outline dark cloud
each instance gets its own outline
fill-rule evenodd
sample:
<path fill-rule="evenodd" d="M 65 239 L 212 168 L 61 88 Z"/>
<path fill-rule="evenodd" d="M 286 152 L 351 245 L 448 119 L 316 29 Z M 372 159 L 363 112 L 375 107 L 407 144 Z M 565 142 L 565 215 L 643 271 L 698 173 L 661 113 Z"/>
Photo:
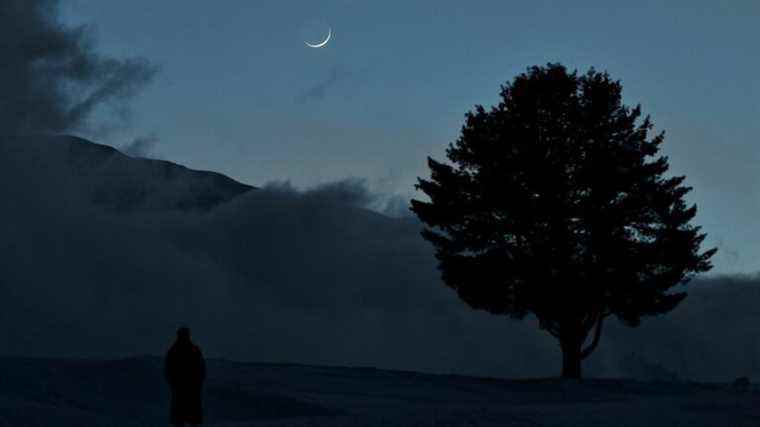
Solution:
<path fill-rule="evenodd" d="M 343 69 L 336 66 L 331 69 L 327 78 L 310 87 L 303 91 L 296 97 L 296 101 L 300 103 L 304 103 L 312 101 L 319 101 L 325 98 L 328 92 L 345 80 L 353 76 L 352 72 Z"/>
<path fill-rule="evenodd" d="M 4 0 L 0 5 L 0 58 L 2 62 L 0 69 L 0 125 L 3 135 L 36 132 L 65 132 L 87 127 L 88 118 L 101 106 L 109 106 L 117 113 L 115 119 L 124 114 L 124 102 L 135 95 L 154 75 L 157 69 L 142 58 L 115 59 L 96 53 L 91 32 L 86 26 L 71 27 L 63 25 L 58 18 L 59 0 Z"/>

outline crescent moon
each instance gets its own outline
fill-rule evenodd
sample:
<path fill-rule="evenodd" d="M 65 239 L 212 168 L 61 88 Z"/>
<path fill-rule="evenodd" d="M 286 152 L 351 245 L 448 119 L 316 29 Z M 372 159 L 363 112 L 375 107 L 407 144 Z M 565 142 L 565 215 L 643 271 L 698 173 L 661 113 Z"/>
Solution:
<path fill-rule="evenodd" d="M 308 42 L 304 42 L 308 47 L 315 48 L 320 48 L 325 46 L 330 40 L 332 35 L 332 31 L 331 28 L 328 28 L 328 34 L 324 41 L 320 42 L 321 43 L 313 44 Z"/>

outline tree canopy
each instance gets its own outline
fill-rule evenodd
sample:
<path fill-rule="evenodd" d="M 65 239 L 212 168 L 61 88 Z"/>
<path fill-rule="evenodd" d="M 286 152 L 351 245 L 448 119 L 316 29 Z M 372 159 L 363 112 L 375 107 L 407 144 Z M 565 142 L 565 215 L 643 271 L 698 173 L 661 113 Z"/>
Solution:
<path fill-rule="evenodd" d="M 684 176 L 665 177 L 669 158 L 657 155 L 665 133 L 653 134 L 649 115 L 642 119 L 640 105 L 630 108 L 622 104 L 622 84 L 591 68 L 584 76 L 552 62 L 544 67 L 533 66 L 500 89 L 501 101 L 487 111 L 481 104 L 467 114 L 458 139 L 445 151 L 451 165 L 428 158 L 431 179 L 418 179 L 417 189 L 425 193 L 430 201 L 412 200 L 412 209 L 426 226 L 421 235 L 434 245 L 443 281 L 471 307 L 520 319 L 533 313 L 543 328 L 558 339 L 563 353 L 563 377 L 580 377 L 580 361 L 591 353 L 599 342 L 604 319 L 612 314 L 629 326 L 637 326 L 643 316 L 665 313 L 675 308 L 687 295 L 671 288 L 688 283 L 694 273 L 709 271 L 716 247 L 699 254 L 704 237 L 699 227 L 690 224 L 697 210 L 682 199 L 692 188 L 683 185 Z"/>

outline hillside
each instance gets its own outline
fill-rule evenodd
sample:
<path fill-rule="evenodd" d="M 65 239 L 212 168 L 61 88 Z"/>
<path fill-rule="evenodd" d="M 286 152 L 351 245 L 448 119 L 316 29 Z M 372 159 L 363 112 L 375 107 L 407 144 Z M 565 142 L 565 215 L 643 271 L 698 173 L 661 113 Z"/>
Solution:
<path fill-rule="evenodd" d="M 184 210 L 207 210 L 232 199 L 252 189 L 250 185 L 243 184 L 219 173 L 193 170 L 169 161 L 130 157 L 109 146 L 94 143 L 77 137 L 67 136 L 39 136 L 22 138 L 0 138 L 0 165 L 8 175 L 33 187 L 44 186 L 79 197 L 111 212 L 122 213 L 141 211 Z M 38 189 L 44 195 L 45 189 Z"/>

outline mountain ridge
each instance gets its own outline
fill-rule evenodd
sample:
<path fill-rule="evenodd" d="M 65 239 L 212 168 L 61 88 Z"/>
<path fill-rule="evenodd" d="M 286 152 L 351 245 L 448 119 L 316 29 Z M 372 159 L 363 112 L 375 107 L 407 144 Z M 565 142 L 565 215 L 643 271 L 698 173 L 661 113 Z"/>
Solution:
<path fill-rule="evenodd" d="M 4 168 L 12 170 L 15 177 L 22 177 L 28 181 L 40 180 L 43 184 L 72 182 L 85 200 L 112 213 L 123 213 L 139 211 L 191 210 L 206 211 L 257 188 L 241 183 L 219 172 L 197 170 L 165 160 L 132 157 L 111 146 L 96 143 L 77 136 L 65 135 L 48 136 L 38 135 L 18 138 L 7 138 L 0 140 L 0 151 Z M 30 172 L 40 175 L 34 177 Z"/>

